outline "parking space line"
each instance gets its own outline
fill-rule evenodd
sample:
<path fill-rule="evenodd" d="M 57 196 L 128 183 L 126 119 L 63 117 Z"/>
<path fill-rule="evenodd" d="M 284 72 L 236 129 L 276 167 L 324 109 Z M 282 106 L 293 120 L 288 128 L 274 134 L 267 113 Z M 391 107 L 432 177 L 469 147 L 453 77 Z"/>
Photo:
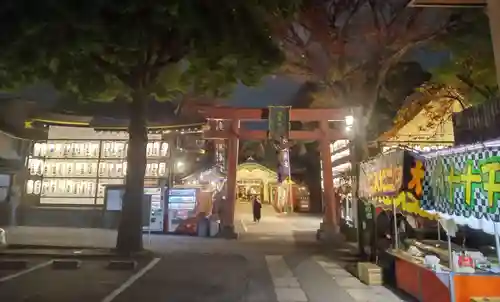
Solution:
<path fill-rule="evenodd" d="M 249 232 L 248 231 L 247 225 L 246 224 L 243 219 L 240 219 L 240 222 L 245 233 Z"/>
<path fill-rule="evenodd" d="M 102 302 L 110 302 L 112 301 L 139 279 L 155 266 L 156 266 L 161 259 L 162 258 L 154 258 L 150 263 L 135 274 L 133 275 L 120 286 L 103 299 Z"/>
<path fill-rule="evenodd" d="M 41 263 L 32 267 L 18 272 L 4 277 L 0 278 L 0 283 L 16 278 L 31 272 L 42 268 L 48 266 L 52 263 L 52 260 L 49 260 L 49 261 Z"/>

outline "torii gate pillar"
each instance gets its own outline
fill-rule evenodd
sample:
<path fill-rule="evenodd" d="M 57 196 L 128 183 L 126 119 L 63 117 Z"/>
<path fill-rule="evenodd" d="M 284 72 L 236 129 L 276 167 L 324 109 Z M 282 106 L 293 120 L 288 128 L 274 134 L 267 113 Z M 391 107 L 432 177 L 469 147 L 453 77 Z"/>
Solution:
<path fill-rule="evenodd" d="M 240 122 L 238 119 L 234 119 L 227 122 L 231 134 L 227 141 L 227 188 L 225 204 L 223 205 L 224 209 L 221 221 L 222 226 L 220 235 L 225 238 L 237 238 L 237 233 L 234 227 L 234 219 L 236 199 L 236 191 L 237 183 L 236 183 L 238 159 L 239 147 L 239 132 Z"/>
<path fill-rule="evenodd" d="M 325 208 L 324 211 L 323 221 L 320 226 L 320 230 L 324 238 L 325 237 L 332 237 L 339 233 L 339 217 L 337 217 L 337 208 L 341 207 L 337 198 L 337 194 L 335 194 L 334 189 L 332 167 L 332 162 L 330 148 L 330 141 L 325 138 L 319 140 L 320 154 L 322 163 L 323 191 L 323 199 Z M 319 127 L 321 131 L 325 133 L 329 130 L 328 121 L 324 120 L 319 122 Z"/>

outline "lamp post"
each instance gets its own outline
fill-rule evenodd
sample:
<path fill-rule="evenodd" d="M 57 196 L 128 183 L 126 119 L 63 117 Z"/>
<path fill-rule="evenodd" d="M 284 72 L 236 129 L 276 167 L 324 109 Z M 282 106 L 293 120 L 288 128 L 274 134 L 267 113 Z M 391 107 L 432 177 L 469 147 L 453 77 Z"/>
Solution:
<path fill-rule="evenodd" d="M 363 110 L 361 107 L 353 108 L 353 114 L 349 116 L 346 116 L 346 131 L 351 132 L 351 160 L 352 172 L 351 176 L 352 184 L 352 202 L 354 225 L 357 230 L 357 238 L 359 254 L 362 258 L 366 258 L 366 253 L 364 247 L 364 228 L 362 216 L 364 212 L 361 206 L 362 205 L 359 196 L 359 186 L 360 164 L 363 159 L 363 145 L 365 138 L 365 129 L 361 128 L 366 124 L 363 120 Z"/>

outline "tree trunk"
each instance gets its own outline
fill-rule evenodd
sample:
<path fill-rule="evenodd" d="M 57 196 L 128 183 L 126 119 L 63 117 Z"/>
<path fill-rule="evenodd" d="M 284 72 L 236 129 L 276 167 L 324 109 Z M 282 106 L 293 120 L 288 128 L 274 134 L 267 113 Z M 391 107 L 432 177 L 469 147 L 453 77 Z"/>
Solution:
<path fill-rule="evenodd" d="M 128 134 L 129 132 L 129 141 L 127 155 L 127 171 L 125 189 L 125 193 L 123 199 L 121 218 L 118 230 L 118 234 L 116 248 L 119 253 L 127 254 L 143 250 L 142 229 L 142 218 L 144 186 L 144 180 L 146 165 L 146 148 L 148 139 L 147 134 L 147 102 L 146 95 L 142 92 L 137 92 L 133 94 L 132 102 L 130 106 Z"/>

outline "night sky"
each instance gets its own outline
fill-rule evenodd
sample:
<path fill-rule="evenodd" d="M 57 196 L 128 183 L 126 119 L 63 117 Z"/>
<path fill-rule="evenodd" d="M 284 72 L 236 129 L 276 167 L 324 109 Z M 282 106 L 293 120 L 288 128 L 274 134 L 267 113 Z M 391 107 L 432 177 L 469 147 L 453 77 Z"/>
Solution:
<path fill-rule="evenodd" d="M 223 103 L 228 106 L 262 108 L 272 105 L 290 105 L 301 84 L 286 77 L 278 76 L 270 76 L 263 79 L 261 85 L 254 87 L 247 87 L 243 85 L 238 85 L 231 97 Z M 24 89 L 15 96 L 29 100 L 36 101 L 40 107 L 45 108 L 49 107 L 56 102 L 57 96 L 57 92 L 50 84 L 42 83 Z M 431 52 L 424 49 L 412 51 L 409 59 L 417 61 L 421 63 L 424 69 L 432 69 L 448 58 L 448 54 Z M 267 129 L 267 123 L 255 123 L 245 124 L 253 129 Z M 3 98 L 11 98 L 13 94 L 0 93 L 0 100 Z"/>
<path fill-rule="evenodd" d="M 247 87 L 243 85 L 239 85 L 235 90 L 231 98 L 224 102 L 227 106 L 261 108 L 271 105 L 289 105 L 293 97 L 300 87 L 300 84 L 284 77 L 270 77 L 263 78 L 261 86 L 255 87 Z M 57 98 L 57 92 L 50 84 L 42 83 L 25 88 L 14 96 L 37 102 L 41 108 L 48 108 L 56 102 Z M 245 123 L 245 127 L 249 127 L 253 129 L 267 129 L 267 123 L 252 122 L 254 123 Z M 0 93 L 0 100 L 3 98 L 7 99 L 12 97 L 14 94 Z"/>

